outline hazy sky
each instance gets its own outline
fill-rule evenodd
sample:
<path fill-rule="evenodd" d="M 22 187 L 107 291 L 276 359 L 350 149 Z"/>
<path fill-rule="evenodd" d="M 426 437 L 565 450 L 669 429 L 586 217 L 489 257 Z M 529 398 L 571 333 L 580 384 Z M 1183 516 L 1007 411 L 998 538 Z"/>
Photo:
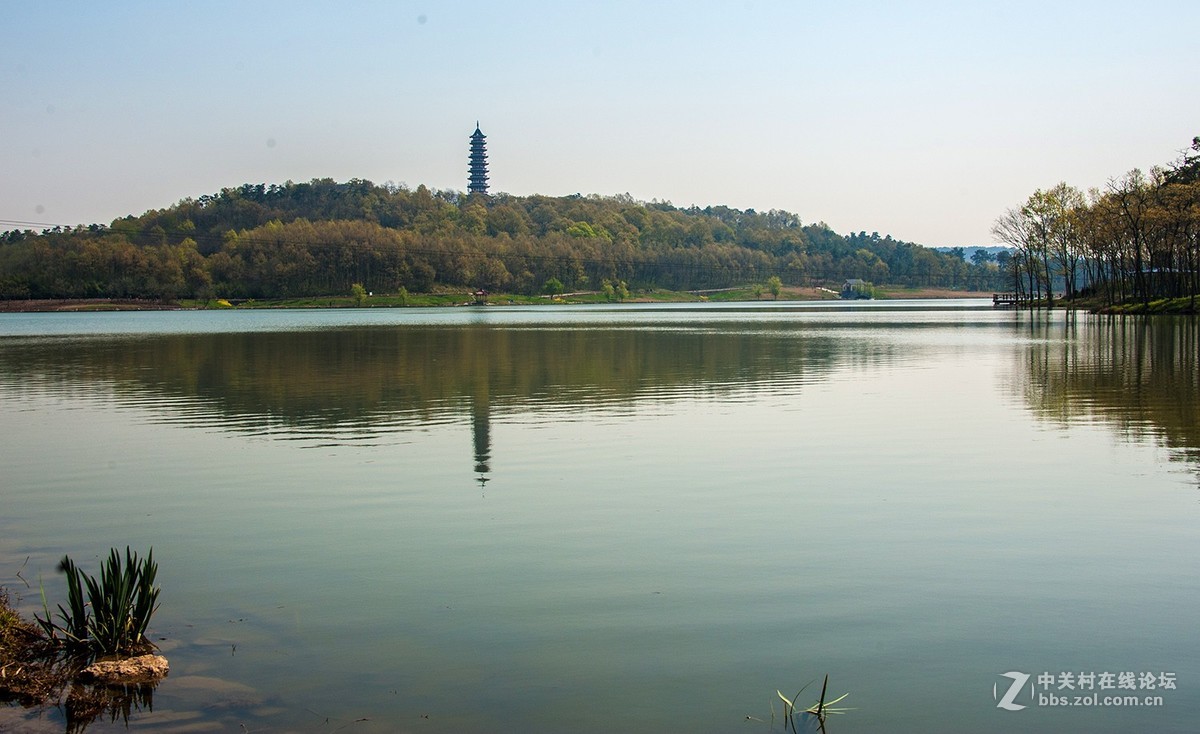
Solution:
<path fill-rule="evenodd" d="M 873 231 L 933 246 L 987 244 L 992 220 L 1039 188 L 1065 181 L 1086 190 L 1128 170 L 1168 163 L 1200 133 L 1200 46 L 1194 38 L 1200 7 L 1194 0 L 1140 2 L 764 2 L 502 2 L 70 2 L 0 1 L 0 91 L 0 231 L 14 223 L 100 223 L 246 183 L 358 178 L 466 190 L 468 139 L 477 119 L 488 136 L 492 190 L 516 194 L 629 193 L 637 199 L 793 211 L 806 223 L 824 220 L 838 232 Z"/>

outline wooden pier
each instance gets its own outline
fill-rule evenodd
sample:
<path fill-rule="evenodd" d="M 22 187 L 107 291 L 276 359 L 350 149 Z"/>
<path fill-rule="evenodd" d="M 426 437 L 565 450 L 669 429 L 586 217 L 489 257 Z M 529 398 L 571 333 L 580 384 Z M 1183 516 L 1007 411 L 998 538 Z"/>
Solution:
<path fill-rule="evenodd" d="M 1004 293 L 994 293 L 992 299 L 994 308 L 1017 308 L 1029 306 L 1033 300 L 1027 294 L 1012 292 L 1006 292 Z"/>

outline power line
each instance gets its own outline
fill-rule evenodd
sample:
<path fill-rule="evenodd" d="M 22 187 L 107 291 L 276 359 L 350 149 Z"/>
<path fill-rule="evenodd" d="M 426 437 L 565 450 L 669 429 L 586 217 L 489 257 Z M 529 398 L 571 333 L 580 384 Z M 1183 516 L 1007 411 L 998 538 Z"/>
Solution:
<path fill-rule="evenodd" d="M 60 223 L 42 222 L 6 219 L 0 219 L 0 226 L 7 226 L 11 225 L 19 227 L 38 227 L 48 229 L 58 228 L 65 229 L 73 229 L 78 226 L 87 227 L 84 225 L 68 225 Z M 90 225 L 94 227 L 99 225 Z"/>

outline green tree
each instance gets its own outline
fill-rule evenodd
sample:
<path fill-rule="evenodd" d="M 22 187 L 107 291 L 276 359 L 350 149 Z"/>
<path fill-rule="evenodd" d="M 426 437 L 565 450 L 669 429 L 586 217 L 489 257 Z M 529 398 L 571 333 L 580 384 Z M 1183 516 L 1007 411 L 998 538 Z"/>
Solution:
<path fill-rule="evenodd" d="M 986 250 L 979 248 L 974 251 L 971 256 L 971 262 L 978 267 L 982 267 L 994 259 L 992 255 Z"/>
<path fill-rule="evenodd" d="M 351 287 L 351 294 L 354 299 L 357 306 L 362 307 L 365 303 L 367 299 L 367 292 L 364 286 L 360 283 L 354 283 Z"/>
<path fill-rule="evenodd" d="M 782 284 L 781 280 L 778 276 L 772 275 L 767 279 L 767 287 L 775 300 L 777 300 L 782 290 Z"/>
<path fill-rule="evenodd" d="M 499 291 L 508 286 L 513 278 L 502 260 L 496 257 L 489 257 L 482 262 L 475 273 L 475 281 L 477 286 L 490 291 Z"/>

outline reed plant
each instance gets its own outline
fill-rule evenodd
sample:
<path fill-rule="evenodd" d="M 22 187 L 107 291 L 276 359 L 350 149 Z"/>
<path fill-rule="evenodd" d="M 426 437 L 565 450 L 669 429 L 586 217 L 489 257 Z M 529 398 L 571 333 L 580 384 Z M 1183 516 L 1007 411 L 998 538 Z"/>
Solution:
<path fill-rule="evenodd" d="M 794 697 L 790 699 L 777 689 L 777 694 L 784 703 L 784 710 L 783 714 L 785 731 L 790 729 L 794 734 L 799 734 L 797 723 L 798 718 L 810 717 L 816 724 L 818 731 L 824 733 L 827 714 L 842 714 L 851 709 L 833 706 L 846 698 L 849 694 L 844 694 L 830 701 L 826 701 L 829 675 L 825 675 L 819 699 L 816 703 L 806 708 L 801 708 L 797 702 L 800 696 L 810 683 L 801 688 Z"/>
<path fill-rule="evenodd" d="M 67 578 L 67 606 L 57 605 L 57 615 L 51 614 L 43 592 L 44 617 L 37 616 L 36 620 L 48 637 L 61 641 L 66 647 L 106 656 L 117 656 L 142 652 L 151 647 L 145 636 L 151 617 L 158 607 L 160 588 L 154 585 L 157 569 L 152 549 L 143 560 L 127 546 L 124 557 L 114 547 L 101 567 L 99 580 L 80 570 L 69 556 L 64 556 L 59 566 Z"/>

